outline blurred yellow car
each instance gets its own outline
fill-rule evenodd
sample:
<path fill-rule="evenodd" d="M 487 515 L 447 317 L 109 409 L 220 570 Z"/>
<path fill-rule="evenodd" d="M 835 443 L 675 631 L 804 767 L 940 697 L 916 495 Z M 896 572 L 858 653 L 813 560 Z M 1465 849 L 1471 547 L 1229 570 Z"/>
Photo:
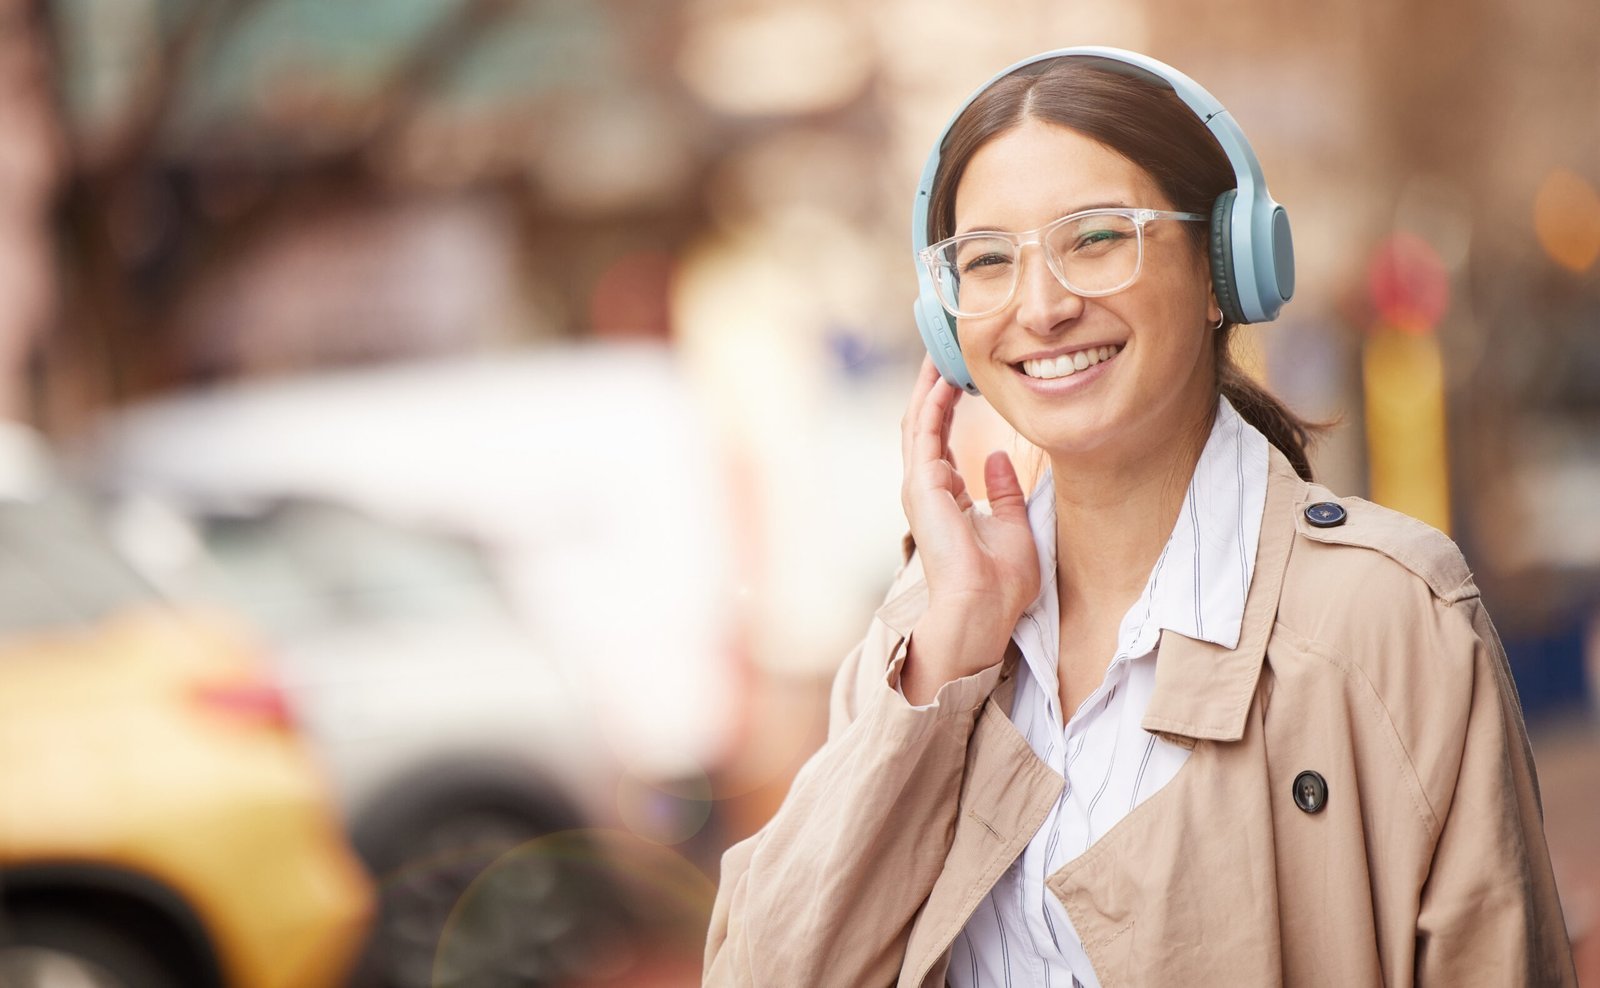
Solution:
<path fill-rule="evenodd" d="M 137 988 L 211 985 L 244 988 L 311 988 L 341 984 L 359 952 L 371 920 L 372 888 L 340 829 L 321 776 L 298 738 L 280 692 L 265 676 L 263 662 L 223 619 L 184 613 L 166 604 L 124 565 L 80 514 L 60 503 L 0 501 L 0 984 L 24 988 L 69 984 Z"/>

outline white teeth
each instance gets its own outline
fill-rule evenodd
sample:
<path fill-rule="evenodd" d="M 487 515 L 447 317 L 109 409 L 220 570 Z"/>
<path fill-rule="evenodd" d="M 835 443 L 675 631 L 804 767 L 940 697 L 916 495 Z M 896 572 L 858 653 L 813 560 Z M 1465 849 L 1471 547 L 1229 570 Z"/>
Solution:
<path fill-rule="evenodd" d="M 1120 351 L 1121 347 L 1113 344 L 1048 358 L 1027 360 L 1022 362 L 1023 371 L 1028 376 L 1041 379 L 1052 379 L 1068 376 L 1109 358 Z"/>

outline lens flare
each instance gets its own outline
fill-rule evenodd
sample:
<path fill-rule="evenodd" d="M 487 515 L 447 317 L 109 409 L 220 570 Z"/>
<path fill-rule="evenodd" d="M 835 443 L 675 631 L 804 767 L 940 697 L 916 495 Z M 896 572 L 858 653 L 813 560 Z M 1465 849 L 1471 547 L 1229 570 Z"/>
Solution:
<path fill-rule="evenodd" d="M 630 834 L 605 830 L 578 830 L 548 835 L 518 846 L 491 862 L 460 898 L 440 938 L 432 972 L 435 987 L 485 983 L 605 984 L 645 973 L 642 968 L 693 966 L 698 959 L 716 888 L 700 869 L 676 852 Z M 552 876 L 565 882 L 567 907 L 557 913 L 539 913 L 529 904 L 546 901 Z M 541 951 L 525 950 L 535 940 Z"/>
<path fill-rule="evenodd" d="M 704 775 L 690 776 L 665 782 L 652 782 L 629 775 L 620 780 L 617 799 L 620 817 L 629 830 L 641 837 L 657 843 L 670 845 L 683 843 L 699 833 L 709 820 L 714 797 L 710 780 Z"/>

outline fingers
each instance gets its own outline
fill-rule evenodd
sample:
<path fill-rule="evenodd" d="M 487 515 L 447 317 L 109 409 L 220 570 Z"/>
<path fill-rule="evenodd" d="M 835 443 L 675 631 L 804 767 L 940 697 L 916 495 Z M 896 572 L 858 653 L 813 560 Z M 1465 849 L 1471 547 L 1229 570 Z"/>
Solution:
<path fill-rule="evenodd" d="M 924 403 L 927 396 L 939 379 L 940 375 L 930 356 L 925 355 L 918 372 L 907 406 L 907 412 L 902 421 L 903 431 L 909 431 L 910 424 L 914 423 L 918 411 Z"/>
<path fill-rule="evenodd" d="M 927 396 L 939 379 L 940 375 L 930 355 L 925 355 L 919 371 L 901 423 L 903 464 L 909 469 L 912 462 L 912 436 L 921 410 L 926 402 Z"/>
<path fill-rule="evenodd" d="M 952 500 L 957 513 L 966 513 L 974 504 L 965 481 L 956 468 L 950 440 L 956 406 L 963 392 L 943 380 L 930 358 L 925 358 L 906 414 L 902 421 L 902 448 L 904 463 L 904 482 L 902 488 L 902 504 L 914 531 L 918 524 L 919 504 L 932 504 L 923 499 L 930 493 L 940 490 Z"/>
<path fill-rule="evenodd" d="M 997 450 L 989 454 L 985 462 L 985 480 L 991 512 L 995 517 L 1008 520 L 1020 519 L 1026 523 L 1027 513 L 1026 496 L 1022 489 L 1015 467 L 1010 458 L 1004 451 Z"/>
<path fill-rule="evenodd" d="M 940 378 L 933 383 L 916 415 L 911 437 L 911 464 L 937 459 L 949 459 L 948 438 L 956 404 L 962 392 Z"/>
<path fill-rule="evenodd" d="M 920 397 L 926 394 L 940 377 L 939 371 L 930 354 L 925 354 L 919 368 L 918 376 L 913 389 L 913 404 L 917 404 Z"/>
<path fill-rule="evenodd" d="M 953 464 L 955 463 L 950 441 L 953 430 L 953 421 L 958 403 L 963 394 L 961 390 L 944 382 L 946 387 L 952 394 L 952 398 L 945 413 L 941 428 L 942 448 L 942 456 Z"/>

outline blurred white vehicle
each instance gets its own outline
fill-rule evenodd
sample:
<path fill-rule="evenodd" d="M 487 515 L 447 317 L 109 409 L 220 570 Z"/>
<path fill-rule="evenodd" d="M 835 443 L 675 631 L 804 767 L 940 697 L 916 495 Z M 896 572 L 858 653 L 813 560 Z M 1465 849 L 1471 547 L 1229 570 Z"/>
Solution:
<path fill-rule="evenodd" d="M 509 588 L 511 600 L 534 634 L 599 708 L 607 742 L 624 766 L 643 777 L 679 778 L 716 767 L 727 754 L 736 729 L 729 643 L 734 640 L 730 555 L 733 537 L 723 468 L 704 420 L 667 347 L 641 344 L 567 348 L 268 381 L 197 392 L 132 408 L 107 427 L 90 457 L 100 481 L 122 495 L 153 494 L 191 510 L 304 497 L 346 503 L 385 519 L 468 535 L 480 541 Z"/>
<path fill-rule="evenodd" d="M 727 756 L 737 730 L 728 526 L 720 463 L 667 350 L 641 346 L 559 351 L 325 375 L 190 394 L 133 409 L 108 424 L 85 463 L 118 504 L 119 540 L 151 569 L 193 588 L 206 585 L 257 618 L 277 644 L 283 684 L 329 767 L 356 843 L 386 886 L 377 942 L 378 974 L 389 983 L 427 984 L 439 932 L 466 883 L 510 843 L 542 833 L 589 826 L 658 826 L 675 841 L 674 801 L 622 820 L 617 805 L 654 783 L 702 782 Z M 523 923 L 516 952 L 570 955 L 573 886 L 533 879 L 505 884 L 551 900 L 516 904 L 518 916 L 552 916 L 548 931 Z M 151 505 L 173 505 L 189 521 L 181 526 Z"/>

